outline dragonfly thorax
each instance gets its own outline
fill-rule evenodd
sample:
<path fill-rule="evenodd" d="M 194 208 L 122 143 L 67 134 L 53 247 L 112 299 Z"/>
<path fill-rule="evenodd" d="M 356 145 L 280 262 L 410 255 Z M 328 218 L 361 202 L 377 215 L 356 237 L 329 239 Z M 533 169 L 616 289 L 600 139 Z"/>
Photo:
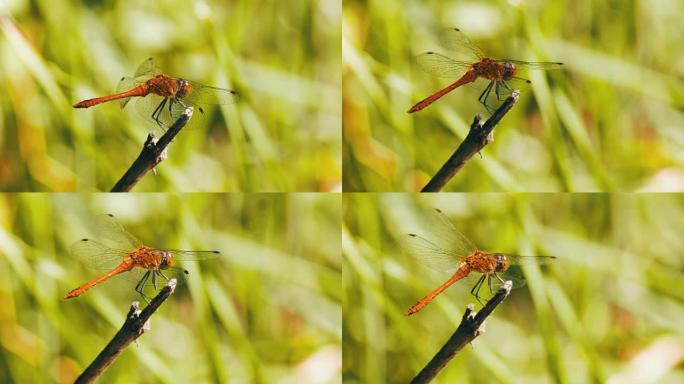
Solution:
<path fill-rule="evenodd" d="M 473 68 L 477 75 L 477 76 L 491 80 L 508 80 L 517 73 L 517 69 L 514 63 L 507 61 L 500 61 L 488 58 L 485 58 L 480 61 L 473 64 Z"/>
<path fill-rule="evenodd" d="M 129 253 L 129 256 L 132 261 L 133 266 L 145 269 L 153 270 L 166 269 L 173 265 L 175 261 L 171 252 L 163 250 L 159 250 L 143 246 L 142 246 Z"/>

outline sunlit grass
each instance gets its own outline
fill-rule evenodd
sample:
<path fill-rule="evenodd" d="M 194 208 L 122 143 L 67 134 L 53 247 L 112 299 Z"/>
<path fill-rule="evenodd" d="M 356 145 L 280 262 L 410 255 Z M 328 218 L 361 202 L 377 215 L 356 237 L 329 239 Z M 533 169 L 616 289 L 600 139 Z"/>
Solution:
<path fill-rule="evenodd" d="M 0 188 L 7 191 L 108 191 L 136 158 L 149 131 L 161 132 L 152 121 L 143 119 L 131 108 L 121 109 L 114 103 L 100 105 L 84 110 L 75 110 L 70 106 L 80 100 L 113 93 L 121 76 L 131 76 L 141 61 L 153 56 L 165 73 L 219 87 L 237 90 L 241 97 L 240 103 L 219 108 L 207 108 L 208 116 L 198 130 L 183 131 L 170 147 L 168 159 L 158 168 L 158 175 L 145 177 L 135 191 L 326 191 L 340 189 L 341 169 L 339 128 L 341 124 L 339 87 L 340 49 L 339 2 L 302 2 L 288 6 L 282 3 L 168 2 L 163 4 L 119 2 L 85 6 L 73 2 L 59 1 L 42 4 L 33 9 L 17 9 L 1 19 L 0 71 L 6 90 L 0 98 L 4 158 L 0 178 Z"/>
<path fill-rule="evenodd" d="M 679 25 L 674 14 L 682 16 L 684 9 L 673 1 L 665 1 L 651 7 L 632 9 L 630 5 L 593 2 L 511 2 L 367 2 L 346 1 L 343 12 L 344 187 L 350 191 L 416 191 L 423 187 L 461 142 L 475 114 L 483 109 L 476 101 L 485 80 L 458 89 L 416 114 L 405 113 L 414 103 L 456 80 L 436 78 L 424 73 L 415 62 L 415 55 L 428 51 L 450 53 L 438 44 L 438 30 L 448 27 L 459 27 L 491 57 L 538 61 L 564 61 L 563 71 L 531 71 L 520 74 L 534 82 L 494 132 L 494 141 L 447 185 L 447 191 L 633 191 L 637 190 L 678 191 L 684 189 L 683 157 L 679 156 L 682 139 L 677 128 L 684 122 L 682 114 L 677 112 L 684 103 L 681 77 L 676 75 L 683 54 L 677 48 Z M 583 12 L 610 15 L 601 20 L 582 16 Z"/>
<path fill-rule="evenodd" d="M 105 381 L 169 382 L 233 381 L 238 382 L 315 382 L 303 366 L 313 364 L 325 383 L 339 382 L 341 330 L 340 197 L 335 195 L 253 195 L 191 194 L 103 195 L 83 196 L 77 195 L 24 194 L 3 196 L 0 200 L 0 299 L 3 303 L 1 382 L 70 382 L 86 367 L 120 327 L 132 301 L 141 299 L 133 290 L 135 283 L 121 277 L 97 286 L 77 298 L 66 300 L 62 297 L 72 289 L 102 273 L 73 258 L 69 246 L 80 238 L 94 236 L 90 225 L 97 214 L 114 213 L 127 229 L 149 246 L 197 250 L 219 250 L 222 254 L 214 260 L 181 263 L 190 273 L 186 280 L 151 319 L 151 330 L 125 351 L 101 378 Z"/>
<path fill-rule="evenodd" d="M 598 382 L 621 381 L 638 371 L 646 371 L 658 364 L 657 382 L 678 382 L 684 374 L 676 360 L 655 362 L 659 353 L 674 353 L 682 348 L 682 325 L 678 320 L 684 315 L 684 296 L 672 283 L 682 280 L 681 233 L 684 228 L 684 201 L 678 195 L 524 194 L 450 194 L 446 195 L 348 194 L 344 201 L 343 251 L 344 375 L 349 383 L 384 382 L 408 382 L 434 355 L 454 331 L 468 303 L 476 303 L 466 281 L 456 283 L 420 312 L 409 317 L 404 314 L 408 308 L 452 275 L 431 270 L 405 247 L 407 233 L 413 232 L 429 236 L 434 228 L 419 224 L 433 207 L 442 209 L 459 229 L 483 250 L 525 255 L 554 255 L 557 261 L 543 268 L 524 268 L 527 285 L 514 291 L 486 322 L 486 332 L 455 358 L 438 377 L 439 383 L 508 381 Z"/>

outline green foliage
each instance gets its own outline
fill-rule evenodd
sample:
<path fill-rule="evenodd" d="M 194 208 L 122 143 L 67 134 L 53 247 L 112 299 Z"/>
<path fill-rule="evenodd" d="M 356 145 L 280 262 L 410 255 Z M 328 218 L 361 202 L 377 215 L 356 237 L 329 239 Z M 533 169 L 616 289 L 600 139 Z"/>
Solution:
<path fill-rule="evenodd" d="M 101 382 L 240 382 L 269 383 L 285 381 L 312 382 L 305 366 L 313 364 L 326 383 L 339 382 L 341 319 L 340 197 L 335 195 L 147 194 L 119 195 L 24 194 L 0 196 L 0 335 L 0 382 L 72 382 L 120 328 L 132 300 L 142 300 L 133 290 L 135 283 L 122 276 L 103 283 L 73 299 L 62 298 L 70 290 L 103 273 L 73 258 L 68 248 L 79 239 L 93 236 L 91 224 L 98 213 L 113 212 L 126 229 L 148 246 L 193 250 L 220 250 L 218 259 L 181 263 L 191 274 L 151 319 L 151 329 L 126 350 L 102 376 Z"/>
<path fill-rule="evenodd" d="M 472 281 L 457 282 L 419 312 L 409 317 L 404 314 L 408 308 L 452 275 L 427 269 L 423 259 L 405 249 L 408 232 L 429 236 L 434 229 L 422 223 L 433 207 L 442 209 L 458 229 L 484 251 L 526 255 L 552 255 L 559 258 L 549 266 L 522 268 L 527 284 L 510 295 L 486 321 L 486 331 L 451 361 L 438 377 L 436 383 L 535 382 L 583 383 L 594 382 L 627 382 L 646 371 L 654 381 L 672 383 L 684 380 L 681 358 L 684 310 L 684 294 L 677 284 L 684 280 L 684 261 L 682 257 L 684 222 L 684 198 L 678 195 L 530 194 L 474 194 L 420 195 L 398 194 L 350 194 L 344 198 L 343 251 L 343 329 L 344 381 L 350 383 L 408 382 L 434 355 L 456 329 L 467 303 L 476 303 L 470 292 Z M 661 359 L 670 353 L 680 357 Z"/>
<path fill-rule="evenodd" d="M 415 56 L 426 51 L 450 53 L 438 44 L 439 28 L 460 27 L 488 56 L 533 61 L 564 61 L 564 70 L 520 73 L 532 81 L 532 87 L 522 90 L 521 100 L 494 131 L 495 141 L 476 157 L 446 186 L 449 191 L 674 191 L 684 190 L 684 160 L 681 156 L 684 96 L 682 79 L 676 73 L 684 56 L 681 46 L 683 2 L 669 0 L 646 4 L 627 2 L 565 1 L 458 2 L 454 1 L 347 1 L 343 10 L 344 189 L 348 191 L 416 191 L 423 187 L 462 141 L 476 113 L 485 111 L 476 100 L 486 81 L 480 80 L 450 93 L 421 112 L 409 115 L 406 111 L 418 101 L 455 81 L 426 75 L 415 62 Z"/>
<path fill-rule="evenodd" d="M 206 2 L 171 1 L 157 2 L 82 2 L 44 0 L 35 2 L 11 2 L 0 6 L 0 77 L 5 87 L 0 97 L 0 146 L 3 156 L 0 162 L 0 190 L 11 191 L 108 191 L 136 158 L 149 131 L 161 131 L 129 106 L 122 111 L 116 102 L 75 110 L 72 105 L 81 100 L 113 93 L 121 76 L 131 76 L 141 61 L 153 56 L 165 73 L 211 85 L 238 90 L 242 101 L 228 106 L 205 108 L 208 115 L 197 130 L 183 131 L 170 147 L 168 159 L 158 168 L 158 176 L 146 176 L 135 191 L 322 191 L 339 189 L 341 174 L 339 129 L 340 125 L 340 49 L 339 1 L 322 2 L 302 1 L 292 4 L 278 1 Z"/>

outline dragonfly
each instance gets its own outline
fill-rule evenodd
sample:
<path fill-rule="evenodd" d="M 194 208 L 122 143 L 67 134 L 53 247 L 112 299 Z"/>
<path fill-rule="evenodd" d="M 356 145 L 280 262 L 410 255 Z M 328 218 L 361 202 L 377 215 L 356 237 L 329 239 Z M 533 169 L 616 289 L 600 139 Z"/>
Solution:
<path fill-rule="evenodd" d="M 232 104 L 238 101 L 239 97 L 236 91 L 204 85 L 184 79 L 171 77 L 162 73 L 158 68 L 153 58 L 148 58 L 138 68 L 132 77 L 122 77 L 119 83 L 115 94 L 81 101 L 75 104 L 73 108 L 88 108 L 103 103 L 120 99 L 120 107 L 124 108 L 133 97 L 137 97 L 136 108 L 146 118 L 150 118 L 163 129 L 168 128 L 183 114 L 186 108 L 193 107 L 203 115 L 204 111 L 203 105 L 223 105 Z"/>
<path fill-rule="evenodd" d="M 531 84 L 530 80 L 516 76 L 520 69 L 550 70 L 562 68 L 563 62 L 531 62 L 507 59 L 495 59 L 488 57 L 462 32 L 457 28 L 451 28 L 441 33 L 440 42 L 446 48 L 464 58 L 464 60 L 457 60 L 435 52 L 427 52 L 417 56 L 416 60 L 425 72 L 439 77 L 458 78 L 455 82 L 427 97 L 419 102 L 410 109 L 408 113 L 420 111 L 448 93 L 461 86 L 476 81 L 479 77 L 490 81 L 485 88 L 477 100 L 487 109 L 490 114 L 497 108 L 488 100 L 493 89 L 498 102 L 514 91 L 509 82 L 514 82 L 518 84 Z"/>
<path fill-rule="evenodd" d="M 162 249 L 152 248 L 144 245 L 121 225 L 113 215 L 107 213 L 97 218 L 93 231 L 102 239 L 115 246 L 111 247 L 100 240 L 84 238 L 73 244 L 71 248 L 72 255 L 94 268 L 106 271 L 100 275 L 72 290 L 65 295 L 66 299 L 78 297 L 95 286 L 113 277 L 125 274 L 130 275 L 131 280 L 138 282 L 134 289 L 146 300 L 151 293 L 157 291 L 174 277 L 181 283 L 189 272 L 184 269 L 175 266 L 178 260 L 205 260 L 215 258 L 220 252 L 215 250 L 203 251 L 189 251 L 173 249 Z"/>
<path fill-rule="evenodd" d="M 536 264 L 546 264 L 556 260 L 556 256 L 523 256 L 500 253 L 492 253 L 481 251 L 464 235 L 456 228 L 441 210 L 435 209 L 433 214 L 429 216 L 430 228 L 434 232 L 430 239 L 413 233 L 408 234 L 408 245 L 421 262 L 434 269 L 441 271 L 455 271 L 451 277 L 408 309 L 406 314 L 411 315 L 421 310 L 440 294 L 453 284 L 473 274 L 480 274 L 470 292 L 482 305 L 480 293 L 482 287 L 486 282 L 492 294 L 494 284 L 503 284 L 505 280 L 511 280 L 513 284 L 512 288 L 518 288 L 524 285 L 524 279 L 520 275 L 508 269 L 513 265 Z"/>

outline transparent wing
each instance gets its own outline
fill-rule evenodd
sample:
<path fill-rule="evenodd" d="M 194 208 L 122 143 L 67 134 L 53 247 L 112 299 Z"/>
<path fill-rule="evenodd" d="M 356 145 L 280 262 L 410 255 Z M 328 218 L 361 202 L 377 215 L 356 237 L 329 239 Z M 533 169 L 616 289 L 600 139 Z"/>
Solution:
<path fill-rule="evenodd" d="M 198 261 L 215 259 L 220 256 L 220 251 L 215 250 L 201 251 L 188 250 L 168 249 L 161 249 L 162 251 L 166 251 L 172 253 L 173 257 L 180 260 L 191 261 Z"/>
<path fill-rule="evenodd" d="M 203 85 L 195 82 L 189 82 L 192 86 L 192 91 L 186 96 L 182 98 L 182 101 L 189 105 L 199 104 L 226 105 L 235 103 L 239 100 L 239 96 L 236 91 L 227 89 Z"/>
<path fill-rule="evenodd" d="M 156 75 L 160 73 L 155 64 L 154 59 L 149 58 L 140 64 L 133 77 L 122 77 L 118 83 L 116 92 L 119 93 L 132 89 L 145 82 Z M 120 107 L 124 108 L 130 100 L 131 98 L 120 99 Z"/>
<path fill-rule="evenodd" d="M 154 121 L 152 115 L 158 107 L 162 107 L 163 111 L 159 115 L 159 119 L 165 128 L 167 128 L 173 124 L 179 116 L 175 116 L 175 111 L 173 114 L 169 112 L 169 99 L 164 103 L 163 108 L 161 105 L 165 98 L 155 94 L 149 94 L 144 97 L 136 97 L 133 101 L 134 108 L 138 115 L 143 118 L 147 122 Z"/>
<path fill-rule="evenodd" d="M 201 126 L 205 116 L 205 110 L 201 105 L 222 105 L 235 103 L 240 99 L 235 91 L 202 85 L 197 83 L 191 82 L 192 90 L 189 94 L 179 99 L 173 98 L 164 98 L 157 95 L 151 94 L 144 97 L 137 97 L 135 103 L 136 109 L 141 116 L 148 121 L 155 121 L 152 117 L 153 113 L 159 108 L 162 110 L 156 115 L 159 122 L 165 128 L 170 127 L 184 112 L 187 107 L 193 107 L 194 109 L 192 118 L 185 129 L 190 129 L 194 127 Z"/>
<path fill-rule="evenodd" d="M 140 295 L 136 292 L 136 288 L 140 289 L 143 293 L 143 297 L 148 301 L 153 297 L 167 284 L 168 280 L 173 279 L 177 279 L 177 285 L 181 285 L 187 282 L 188 271 L 184 269 L 175 267 L 171 267 L 164 270 L 151 270 L 140 268 L 135 268 L 130 271 L 119 274 L 104 282 L 103 285 L 107 284 L 106 290 L 111 291 L 115 291 L 133 297 Z"/>
<path fill-rule="evenodd" d="M 509 260 L 512 265 L 531 265 L 535 264 L 540 265 L 544 265 L 556 262 L 558 257 L 552 256 L 530 256 L 510 255 L 506 254 L 506 256 Z"/>
<path fill-rule="evenodd" d="M 446 49 L 458 55 L 457 59 L 463 59 L 467 61 L 479 61 L 486 56 L 459 28 L 449 28 L 441 31 L 439 36 L 440 42 Z"/>
<path fill-rule="evenodd" d="M 513 63 L 519 69 L 549 70 L 560 69 L 562 68 L 564 64 L 559 62 L 530 62 L 515 60 L 506 59 L 502 60 L 497 60 L 497 62 L 503 63 L 508 62 Z"/>
<path fill-rule="evenodd" d="M 143 82 L 151 78 L 160 73 L 155 61 L 153 58 L 148 58 L 140 64 L 135 73 L 133 77 L 140 81 L 144 78 Z"/>
<path fill-rule="evenodd" d="M 459 267 L 462 258 L 471 254 L 477 250 L 474 244 L 454 226 L 442 211 L 438 209 L 434 209 L 433 211 L 423 217 L 423 227 L 427 229 L 424 235 L 419 235 L 414 233 L 407 236 L 405 241 L 408 249 L 423 263 L 427 266 L 433 269 L 443 271 L 453 271 Z"/>
<path fill-rule="evenodd" d="M 453 272 L 458 268 L 460 262 L 459 257 L 451 253 L 447 250 L 428 239 L 419 235 L 411 233 L 407 235 L 404 241 L 406 246 L 410 253 L 416 257 L 423 264 L 434 270 L 445 272 Z"/>
<path fill-rule="evenodd" d="M 134 78 L 130 77 L 122 77 L 119 82 L 116 89 L 116 93 L 120 93 L 123 92 L 128 91 L 138 86 L 140 83 L 135 80 Z M 120 107 L 124 108 L 131 99 L 132 98 L 124 98 L 119 101 Z"/>
<path fill-rule="evenodd" d="M 428 73 L 440 77 L 454 78 L 459 77 L 466 71 L 471 68 L 471 63 L 455 60 L 441 54 L 433 52 L 427 52 L 416 56 L 416 60 L 422 69 Z"/>
<path fill-rule="evenodd" d="M 88 267 L 100 270 L 110 270 L 112 269 L 122 262 L 123 258 L 127 256 L 128 251 L 120 249 L 111 248 L 95 240 L 86 238 L 78 241 L 71 246 L 70 251 L 72 256 L 83 262 Z"/>
<path fill-rule="evenodd" d="M 138 239 L 127 231 L 125 229 L 112 214 L 104 214 L 98 216 L 95 221 L 93 229 L 94 236 L 101 240 L 106 240 L 110 241 L 115 249 L 122 249 L 130 251 L 143 245 Z"/>

